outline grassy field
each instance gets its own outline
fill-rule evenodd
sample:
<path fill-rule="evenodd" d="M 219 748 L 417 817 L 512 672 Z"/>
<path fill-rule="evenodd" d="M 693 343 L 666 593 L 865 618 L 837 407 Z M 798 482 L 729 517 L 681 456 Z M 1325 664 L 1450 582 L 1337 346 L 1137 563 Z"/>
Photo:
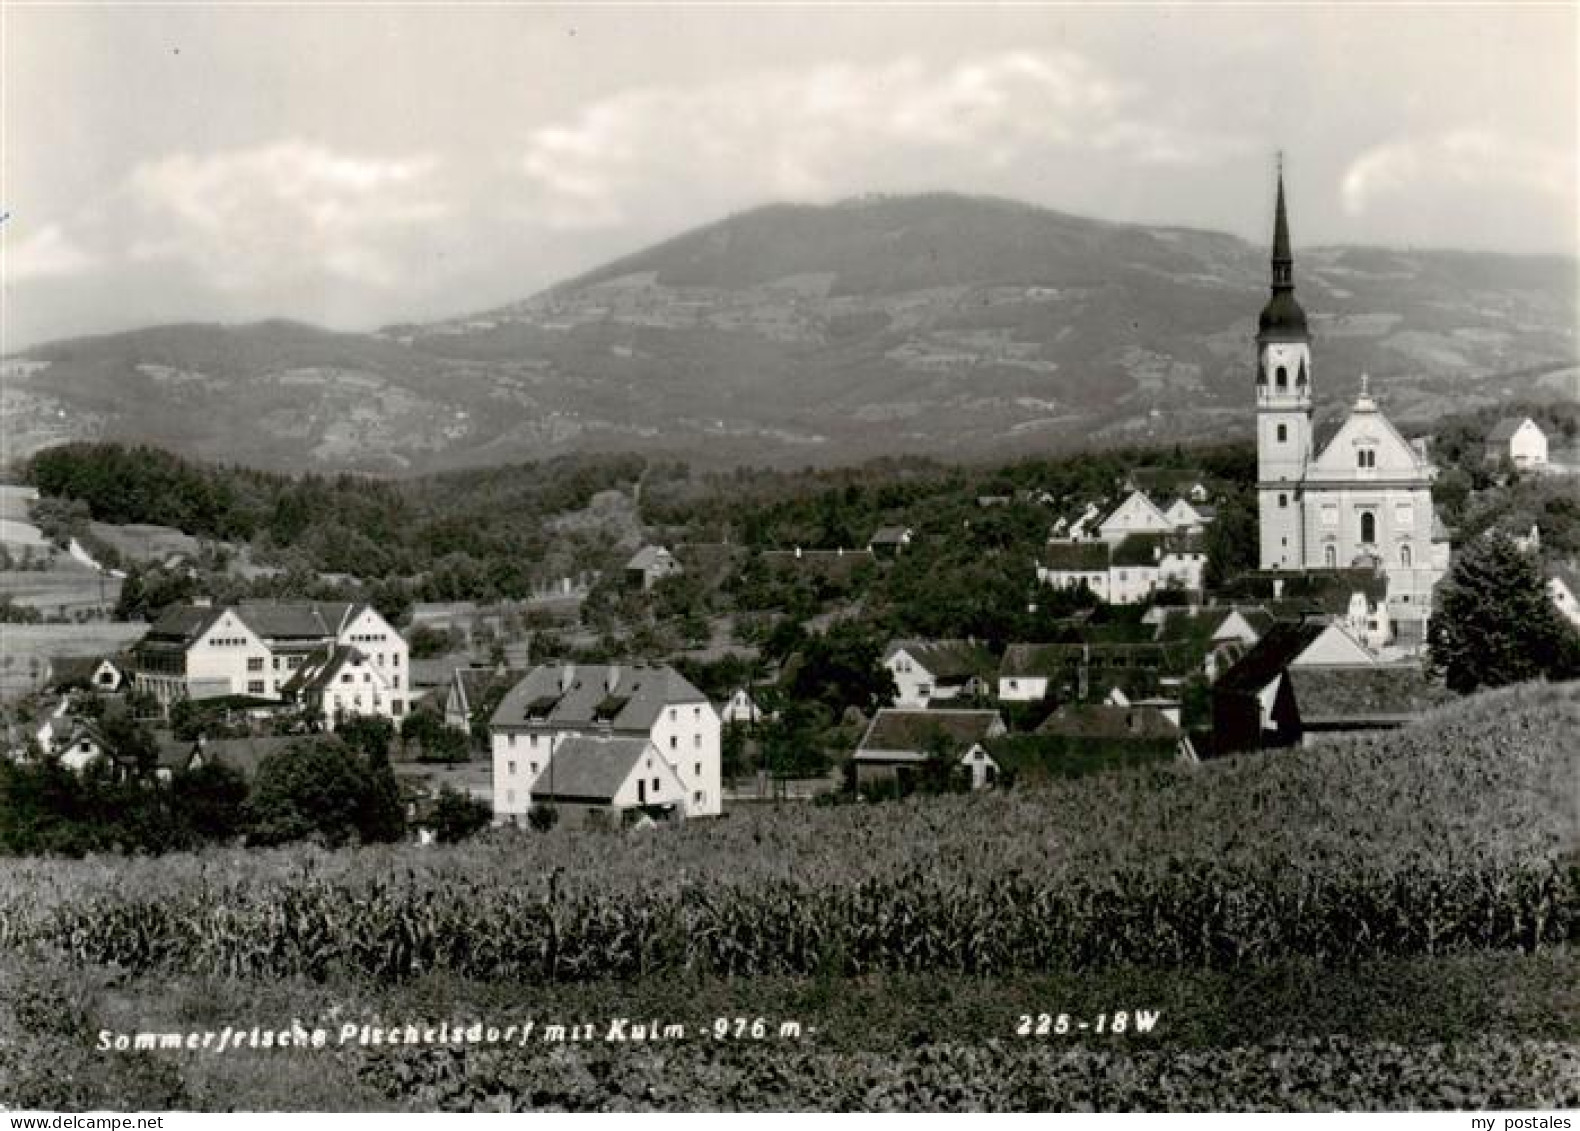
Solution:
<path fill-rule="evenodd" d="M 0 624 L 0 697 L 10 698 L 34 690 L 46 659 L 53 656 L 80 657 L 106 655 L 119 651 L 141 637 L 147 626 L 133 623 L 99 621 L 83 624 Z M 0 580 L 10 575 L 0 574 Z"/>
<path fill-rule="evenodd" d="M 152 860 L 20 861 L 0 877 L 0 975 L 21 988 L 0 1030 L 0 1099 L 79 1108 L 106 1094 L 159 1106 L 457 1109 L 734 1107 L 1218 1109 L 1548 1107 L 1580 1104 L 1580 685 L 1518 688 L 1461 702 L 1403 732 L 1197 767 L 1146 768 L 1040 788 L 874 806 L 761 808 L 648 833 L 509 833 L 450 849 L 225 851 Z M 91 1048 L 99 1029 L 206 1028 L 295 1018 L 327 1026 L 461 1021 L 591 1024 L 587 1043 L 459 1048 L 336 1047 L 315 1052 L 107 1055 Z M 684 1025 L 685 1037 L 644 1046 L 603 1040 L 614 1016 Z M 1150 1032 L 1099 1033 L 1074 1026 L 1119 1011 L 1156 1013 Z M 762 1017 L 764 1036 L 713 1040 L 711 1020 Z M 1071 1032 L 1022 1036 L 1042 1015 L 1069 1015 Z"/>

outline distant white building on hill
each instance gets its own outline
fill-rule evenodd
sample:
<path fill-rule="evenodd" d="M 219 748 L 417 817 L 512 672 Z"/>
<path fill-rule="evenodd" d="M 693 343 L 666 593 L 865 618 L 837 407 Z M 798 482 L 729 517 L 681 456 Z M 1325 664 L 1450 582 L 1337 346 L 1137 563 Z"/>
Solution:
<path fill-rule="evenodd" d="M 1543 468 L 1548 464 L 1548 441 L 1544 432 L 1531 418 L 1511 416 L 1499 420 L 1488 434 L 1485 455 L 1488 462 L 1508 461 L 1518 469 L 1527 470 Z"/>

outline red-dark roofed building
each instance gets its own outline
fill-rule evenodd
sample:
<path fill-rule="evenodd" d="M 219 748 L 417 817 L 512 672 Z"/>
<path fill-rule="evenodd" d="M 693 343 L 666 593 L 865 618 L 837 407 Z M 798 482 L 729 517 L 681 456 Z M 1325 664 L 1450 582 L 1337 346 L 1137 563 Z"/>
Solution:
<path fill-rule="evenodd" d="M 973 788 L 982 788 L 997 779 L 998 767 L 986 750 L 989 741 L 1006 733 L 1006 728 L 997 710 L 908 710 L 881 708 L 870 723 L 854 755 L 858 785 L 914 775 L 931 756 L 945 757 L 969 770 Z"/>

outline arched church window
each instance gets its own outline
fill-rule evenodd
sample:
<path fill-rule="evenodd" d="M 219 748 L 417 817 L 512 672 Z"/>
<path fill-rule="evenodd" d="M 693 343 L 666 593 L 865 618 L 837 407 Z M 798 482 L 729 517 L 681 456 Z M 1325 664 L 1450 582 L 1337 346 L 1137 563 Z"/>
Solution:
<path fill-rule="evenodd" d="M 1407 568 L 1411 566 L 1412 562 L 1412 557 L 1410 545 L 1401 545 L 1399 553 L 1400 565 Z"/>
<path fill-rule="evenodd" d="M 1372 512 L 1368 511 L 1362 513 L 1360 517 L 1360 540 L 1364 543 L 1373 543 L 1376 539 L 1376 523 L 1375 516 Z"/>
<path fill-rule="evenodd" d="M 1276 371 L 1275 378 L 1277 390 L 1286 390 L 1288 386 L 1288 380 L 1287 369 L 1283 366 L 1279 366 Z"/>
<path fill-rule="evenodd" d="M 1328 569 L 1336 568 L 1337 560 L 1336 547 L 1330 544 L 1325 547 L 1324 554 L 1324 564 Z"/>
<path fill-rule="evenodd" d="M 1286 441 L 1287 437 L 1287 429 L 1285 424 L 1278 424 L 1276 434 L 1277 441 L 1281 443 Z"/>
<path fill-rule="evenodd" d="M 1288 499 L 1287 494 L 1281 493 L 1278 496 L 1278 504 L 1280 508 L 1287 507 Z"/>

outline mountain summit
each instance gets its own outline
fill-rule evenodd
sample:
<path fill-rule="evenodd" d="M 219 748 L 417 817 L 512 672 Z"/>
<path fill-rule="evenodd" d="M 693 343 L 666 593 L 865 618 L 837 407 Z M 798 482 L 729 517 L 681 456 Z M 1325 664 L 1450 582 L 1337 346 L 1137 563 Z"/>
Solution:
<path fill-rule="evenodd" d="M 902 452 L 961 458 L 1052 450 L 1081 444 L 1184 440 L 1250 431 L 1256 315 L 1265 297 L 1267 250 L 1220 233 L 1093 221 L 1006 200 L 940 194 L 863 198 L 828 206 L 770 205 L 696 229 L 501 309 L 433 324 L 392 326 L 374 335 L 336 334 L 281 321 L 240 327 L 176 326 L 50 344 L 5 361 L 7 451 L 13 458 L 65 438 L 153 441 L 189 454 L 282 469 L 410 471 L 538 458 L 570 451 L 650 451 L 708 463 L 828 464 Z M 1324 369 L 1319 387 L 1335 406 L 1350 399 L 1364 369 L 1395 419 L 1416 420 L 1509 396 L 1574 396 L 1576 264 L 1572 258 L 1350 248 L 1300 248 L 1297 280 Z"/>

